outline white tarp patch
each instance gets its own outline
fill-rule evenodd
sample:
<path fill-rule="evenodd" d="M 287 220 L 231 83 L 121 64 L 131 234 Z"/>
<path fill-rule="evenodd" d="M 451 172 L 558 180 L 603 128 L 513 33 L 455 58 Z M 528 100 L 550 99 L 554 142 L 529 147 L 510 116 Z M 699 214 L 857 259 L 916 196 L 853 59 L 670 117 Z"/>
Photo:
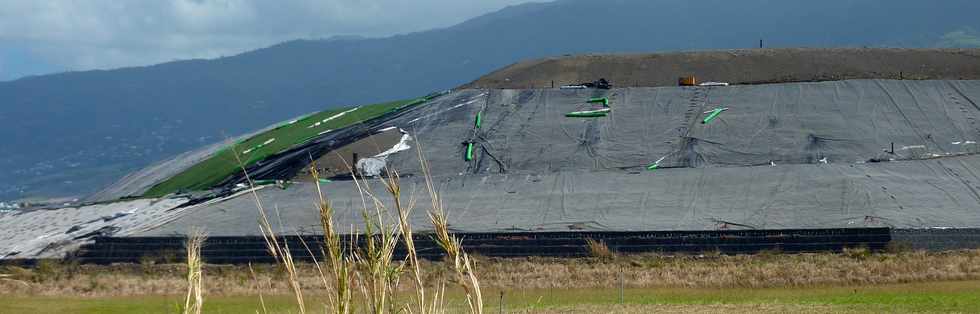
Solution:
<path fill-rule="evenodd" d="M 361 175 L 370 177 L 379 176 L 386 166 L 388 156 L 395 153 L 407 150 L 411 148 L 407 143 L 413 138 L 402 130 L 402 136 L 399 142 L 387 150 L 376 155 L 368 158 L 359 159 L 355 166 Z"/>
<path fill-rule="evenodd" d="M 187 198 L 172 198 L 170 199 L 146 199 L 46 210 L 37 210 L 21 212 L 0 212 L 0 230 L 4 230 L 5 236 L 0 238 L 0 259 L 9 258 L 58 258 L 90 241 L 93 236 L 105 232 L 118 236 L 132 233 L 156 227 L 180 217 L 189 207 L 173 210 L 185 202 Z"/>
<path fill-rule="evenodd" d="M 330 117 L 326 118 L 321 121 L 321 123 L 325 123 L 332 120 L 336 119 L 346 114 L 354 111 L 360 108 L 361 107 L 356 107 L 351 109 L 334 115 Z"/>

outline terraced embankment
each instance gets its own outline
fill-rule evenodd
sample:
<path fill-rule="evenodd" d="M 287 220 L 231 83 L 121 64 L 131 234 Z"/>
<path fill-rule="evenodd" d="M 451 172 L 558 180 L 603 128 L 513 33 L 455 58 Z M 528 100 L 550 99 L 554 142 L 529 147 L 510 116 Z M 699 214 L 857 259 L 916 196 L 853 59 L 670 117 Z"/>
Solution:
<path fill-rule="evenodd" d="M 382 157 L 384 164 L 400 171 L 407 199 L 410 192 L 419 206 L 430 203 L 422 182 L 416 150 L 421 146 L 455 231 L 487 234 L 557 232 L 666 231 L 690 230 L 863 228 L 884 227 L 932 236 L 931 230 L 980 228 L 980 159 L 977 144 L 980 133 L 980 81 L 847 80 L 843 81 L 706 87 L 661 87 L 571 90 L 549 89 L 515 90 L 457 90 L 419 105 L 327 133 L 248 167 L 257 179 L 293 178 L 315 156 L 322 156 L 383 130 L 400 129 L 412 139 L 404 144 L 411 148 Z M 258 212 L 250 195 L 240 191 L 183 207 L 173 219 L 125 235 L 145 237 L 180 236 L 195 227 L 205 227 L 212 236 L 257 236 Z M 256 192 L 280 222 L 272 225 L 281 234 L 317 234 L 319 215 L 312 207 L 314 186 L 299 181 L 284 189 L 266 186 Z M 337 179 L 322 186 L 334 205 L 336 224 L 356 233 L 362 222 L 360 197 L 352 182 Z M 585 101 L 596 96 L 609 99 L 610 114 L 594 118 L 568 118 L 565 113 L 594 107 Z M 430 225 L 423 208 L 417 208 L 409 218 L 419 231 Z M 975 233 L 968 233 L 959 247 L 980 245 Z M 720 107 L 730 108 L 704 124 L 705 113 Z M 234 176 L 224 181 L 231 186 L 243 178 Z M 378 180 L 366 180 L 378 190 Z"/>
<path fill-rule="evenodd" d="M 376 124 L 375 129 L 395 126 L 404 130 L 422 145 L 445 203 L 452 209 L 453 228 L 468 232 L 606 230 L 712 230 L 720 227 L 769 229 L 882 226 L 901 228 L 980 227 L 977 167 L 980 110 L 973 104 L 980 96 L 978 81 L 913 81 L 859 80 L 851 81 L 698 88 L 629 88 L 608 90 L 461 90 Z M 189 211 L 189 215 L 145 235 L 177 234 L 195 225 L 204 225 L 215 235 L 255 234 L 256 212 L 249 197 L 238 197 Z M 285 190 L 269 188 L 258 191 L 266 204 L 277 204 L 288 235 L 300 230 L 316 230 L 316 212 L 310 208 L 310 184 L 297 184 Z M 326 186 L 326 194 L 336 202 L 340 225 L 360 224 L 358 193 L 351 182 L 336 181 Z M 387 164 L 407 176 L 405 185 L 421 185 L 415 144 L 412 150 L 389 156 Z M 608 96 L 613 113 L 603 118 L 566 118 L 563 113 L 583 107 L 587 97 Z M 718 106 L 730 107 L 709 124 L 701 124 L 703 112 Z M 412 217 L 417 225 L 427 225 L 423 211 L 416 211 Z M 257 177 L 278 172 L 271 166 L 257 170 Z M 469 142 L 476 148 L 472 160 L 465 158 Z M 427 195 L 416 193 L 417 204 L 428 204 Z M 473 126 L 476 115 L 482 115 L 482 128 Z M 646 169 L 659 160 L 657 171 Z"/>

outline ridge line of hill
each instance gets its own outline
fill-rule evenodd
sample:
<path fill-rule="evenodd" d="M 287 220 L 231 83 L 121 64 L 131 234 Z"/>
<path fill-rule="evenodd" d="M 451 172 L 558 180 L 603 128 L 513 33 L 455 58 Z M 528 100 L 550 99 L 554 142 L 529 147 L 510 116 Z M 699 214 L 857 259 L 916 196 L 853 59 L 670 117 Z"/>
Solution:
<path fill-rule="evenodd" d="M 964 80 L 980 79 L 980 49 L 840 48 L 781 48 L 777 49 L 743 49 L 637 54 L 588 54 L 548 57 L 521 61 L 494 71 L 458 88 L 486 88 L 495 89 L 548 88 L 606 78 L 618 87 L 675 86 L 681 76 L 694 76 L 700 81 L 716 81 L 744 84 L 826 81 L 850 79 L 888 79 L 927 80 L 931 79 Z"/>

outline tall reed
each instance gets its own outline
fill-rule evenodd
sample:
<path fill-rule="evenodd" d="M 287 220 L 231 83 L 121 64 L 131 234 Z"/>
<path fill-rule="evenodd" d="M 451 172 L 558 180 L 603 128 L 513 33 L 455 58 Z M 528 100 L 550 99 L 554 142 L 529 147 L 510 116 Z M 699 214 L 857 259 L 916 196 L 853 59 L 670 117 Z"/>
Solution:
<path fill-rule="evenodd" d="M 421 147 L 419 143 L 419 154 L 420 168 L 424 176 L 427 189 L 429 193 L 432 207 L 427 214 L 434 228 L 437 243 L 447 253 L 447 260 L 452 261 L 452 267 L 460 285 L 464 290 L 471 313 L 482 313 L 483 307 L 482 294 L 478 280 L 474 272 L 474 265 L 469 257 L 462 248 L 462 240 L 449 233 L 449 227 L 448 218 L 440 196 L 436 191 L 428 164 L 422 153 Z"/>
<path fill-rule="evenodd" d="M 361 197 L 363 225 L 363 246 L 359 241 L 352 225 L 349 243 L 345 243 L 333 218 L 335 210 L 324 193 L 320 183 L 319 172 L 314 161 L 310 168 L 317 195 L 315 202 L 323 235 L 321 252 L 325 262 L 321 265 L 306 242 L 302 243 L 311 256 L 328 295 L 328 312 L 340 314 L 356 313 L 355 304 L 365 304 L 364 312 L 380 314 L 401 312 L 425 314 L 446 312 L 445 301 L 446 281 L 437 283 L 435 292 L 427 295 L 425 277 L 414 241 L 414 232 L 410 219 L 415 203 L 414 195 L 404 198 L 400 177 L 397 171 L 386 168 L 386 175 L 378 179 L 392 203 L 387 204 L 373 192 L 367 180 L 358 176 L 352 165 L 347 165 L 353 175 L 353 181 Z M 449 232 L 448 219 L 426 164 L 420 151 L 419 156 L 429 194 L 434 206 L 426 213 L 435 228 L 436 240 L 447 255 L 458 282 L 466 294 L 467 302 L 471 313 L 482 313 L 483 301 L 473 262 L 463 250 L 461 241 Z M 260 215 L 259 227 L 270 254 L 284 269 L 300 313 L 305 313 L 306 307 L 295 264 L 288 242 L 276 235 L 253 183 L 246 169 L 242 168 Z M 399 282 L 405 272 L 412 280 L 413 302 L 407 305 L 397 304 L 394 300 Z M 405 246 L 406 258 L 400 262 L 393 257 L 399 241 Z M 354 300 L 354 290 L 359 290 L 363 300 Z M 259 298 L 265 312 L 264 299 Z M 395 224 L 389 224 L 388 220 L 395 220 Z"/>
<path fill-rule="evenodd" d="M 193 230 L 185 242 L 186 252 L 186 261 L 187 271 L 186 275 L 187 289 L 183 311 L 184 314 L 194 313 L 195 314 L 200 314 L 203 306 L 203 279 L 201 249 L 207 236 L 202 230 Z"/>

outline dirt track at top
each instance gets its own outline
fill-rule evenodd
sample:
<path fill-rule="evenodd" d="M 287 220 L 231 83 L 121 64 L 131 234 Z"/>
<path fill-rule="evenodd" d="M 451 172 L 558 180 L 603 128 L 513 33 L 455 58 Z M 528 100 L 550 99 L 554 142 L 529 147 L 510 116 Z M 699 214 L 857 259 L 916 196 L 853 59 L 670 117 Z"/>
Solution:
<path fill-rule="evenodd" d="M 787 49 L 753 49 L 647 54 L 621 54 L 565 56 L 523 61 L 495 71 L 461 87 L 466 88 L 548 88 L 606 78 L 619 87 L 676 86 L 679 77 L 693 75 L 700 81 L 716 81 L 745 84 L 823 81 L 851 79 L 971 80 L 980 79 L 980 49 L 913 49 L 845 48 L 822 49 L 810 48 Z"/>

